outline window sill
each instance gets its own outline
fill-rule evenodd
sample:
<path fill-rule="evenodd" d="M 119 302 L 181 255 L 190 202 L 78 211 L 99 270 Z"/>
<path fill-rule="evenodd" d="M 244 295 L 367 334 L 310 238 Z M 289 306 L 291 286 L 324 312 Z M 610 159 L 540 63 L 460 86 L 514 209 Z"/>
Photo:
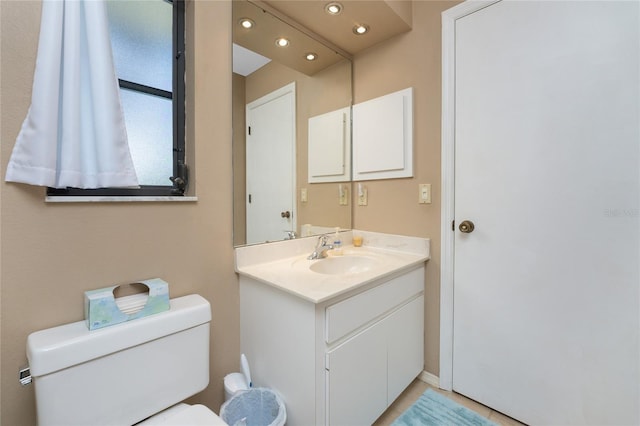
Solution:
<path fill-rule="evenodd" d="M 196 202 L 198 201 L 197 197 L 173 196 L 45 196 L 45 203 L 106 203 L 121 202 L 126 203 L 149 202 L 158 202 L 162 203 L 167 202 Z"/>

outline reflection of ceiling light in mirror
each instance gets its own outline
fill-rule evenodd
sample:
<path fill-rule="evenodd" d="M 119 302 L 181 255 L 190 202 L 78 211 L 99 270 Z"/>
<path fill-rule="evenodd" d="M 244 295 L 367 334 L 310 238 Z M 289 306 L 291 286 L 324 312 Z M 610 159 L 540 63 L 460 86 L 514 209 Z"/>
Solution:
<path fill-rule="evenodd" d="M 250 29 L 254 27 L 255 26 L 255 22 L 248 18 L 241 18 L 239 21 L 240 25 L 244 28 L 246 29 Z"/>
<path fill-rule="evenodd" d="M 340 14 L 342 10 L 342 6 L 341 4 L 336 2 L 331 2 L 333 3 L 329 3 L 325 6 L 325 10 L 328 14 L 332 15 L 336 15 Z"/>
<path fill-rule="evenodd" d="M 277 38 L 275 42 L 277 46 L 282 47 L 287 47 L 289 44 L 289 40 L 285 38 Z"/>
<path fill-rule="evenodd" d="M 368 32 L 369 31 L 369 27 L 367 25 L 361 24 L 363 25 L 357 25 L 353 28 L 353 32 L 357 35 L 362 35 Z"/>
<path fill-rule="evenodd" d="M 317 59 L 318 55 L 316 53 L 310 52 L 308 53 L 306 53 L 305 57 L 307 61 L 313 61 Z"/>

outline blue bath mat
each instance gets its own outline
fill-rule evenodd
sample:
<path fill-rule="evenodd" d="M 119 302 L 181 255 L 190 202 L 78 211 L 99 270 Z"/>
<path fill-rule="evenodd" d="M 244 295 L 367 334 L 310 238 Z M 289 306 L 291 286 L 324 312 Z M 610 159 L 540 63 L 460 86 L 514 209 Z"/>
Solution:
<path fill-rule="evenodd" d="M 428 388 L 420 397 L 417 401 L 398 418 L 392 424 L 392 426 L 421 426 L 425 425 L 436 426 L 497 426 L 496 424 L 440 394 Z"/>

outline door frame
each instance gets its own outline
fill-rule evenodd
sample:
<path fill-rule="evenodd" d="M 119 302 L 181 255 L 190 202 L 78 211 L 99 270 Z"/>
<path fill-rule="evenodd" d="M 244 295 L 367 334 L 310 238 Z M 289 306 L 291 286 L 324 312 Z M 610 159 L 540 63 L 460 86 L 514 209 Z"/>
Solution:
<path fill-rule="evenodd" d="M 452 223 L 455 217 L 455 66 L 455 26 L 456 20 L 487 7 L 502 0 L 468 0 L 442 13 L 442 104 L 441 157 L 441 190 L 442 198 L 441 221 L 440 316 L 440 345 L 439 358 L 440 362 L 439 381 L 439 388 L 446 390 L 452 390 L 453 382 L 453 346 L 454 294 L 454 254 L 455 234 L 452 230 Z"/>

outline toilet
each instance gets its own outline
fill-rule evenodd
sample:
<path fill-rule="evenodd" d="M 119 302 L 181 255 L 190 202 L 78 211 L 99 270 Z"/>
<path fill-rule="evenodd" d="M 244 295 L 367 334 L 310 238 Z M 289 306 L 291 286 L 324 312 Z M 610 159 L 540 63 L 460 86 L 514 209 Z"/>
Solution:
<path fill-rule="evenodd" d="M 198 294 L 171 299 L 169 311 L 89 332 L 86 322 L 82 321 L 35 332 L 28 336 L 27 356 L 35 391 L 38 425 L 135 425 L 225 425 L 226 423 L 204 405 L 188 405 L 180 402 L 206 388 L 209 381 L 209 347 L 211 312 L 209 302 Z"/>

